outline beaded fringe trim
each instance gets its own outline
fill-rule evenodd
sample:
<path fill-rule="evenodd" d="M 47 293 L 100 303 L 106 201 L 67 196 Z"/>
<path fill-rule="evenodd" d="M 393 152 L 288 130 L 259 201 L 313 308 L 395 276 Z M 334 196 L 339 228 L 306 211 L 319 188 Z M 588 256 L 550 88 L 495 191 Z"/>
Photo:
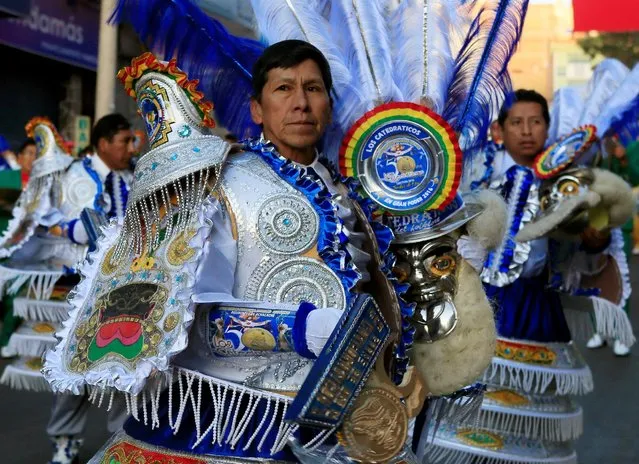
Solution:
<path fill-rule="evenodd" d="M 264 447 L 266 438 L 273 429 L 277 430 L 276 438 L 268 452 L 273 456 L 286 446 L 289 439 L 299 428 L 298 424 L 290 423 L 283 420 L 292 399 L 278 394 L 256 390 L 214 378 L 186 369 L 177 369 L 153 386 L 149 385 L 138 395 L 124 394 L 128 415 L 154 429 L 161 426 L 159 414 L 161 394 L 164 389 L 168 387 L 168 404 L 169 426 L 176 433 L 183 424 L 183 418 L 187 408 L 192 409 L 196 424 L 189 423 L 184 426 L 195 428 L 197 439 L 193 444 L 193 449 L 205 440 L 209 440 L 214 444 L 229 444 L 233 449 L 240 440 L 247 439 L 243 449 L 248 449 L 255 441 L 259 452 Z M 89 400 L 98 406 L 107 405 L 107 410 L 111 408 L 115 394 L 123 394 L 114 390 L 107 391 L 91 387 Z M 202 403 L 202 393 L 205 389 L 209 391 L 214 400 L 214 418 L 207 423 L 201 421 Z M 335 431 L 325 430 L 319 432 L 313 439 L 303 445 L 304 449 L 313 450 L 320 446 Z M 266 405 L 266 410 L 257 428 L 248 430 L 248 426 L 259 405 Z M 179 397 L 179 405 L 176 411 L 173 406 L 173 398 L 176 393 Z M 226 410 L 223 405 L 230 399 L 230 407 Z M 246 399 L 248 403 L 244 409 L 240 407 Z"/>
<path fill-rule="evenodd" d="M 114 252 L 111 258 L 113 264 L 131 255 L 140 256 L 151 253 L 159 247 L 162 242 L 170 239 L 185 229 L 197 215 L 209 190 L 213 191 L 216 185 L 209 187 L 209 178 L 212 173 L 216 183 L 219 178 L 220 167 L 216 166 L 212 170 L 208 168 L 189 174 L 171 184 L 166 185 L 135 202 L 130 202 L 126 210 L 123 227 Z M 164 237 L 160 240 L 160 231 L 163 219 L 167 227 Z M 168 188 L 172 187 L 173 196 L 175 200 L 175 205 Z"/>

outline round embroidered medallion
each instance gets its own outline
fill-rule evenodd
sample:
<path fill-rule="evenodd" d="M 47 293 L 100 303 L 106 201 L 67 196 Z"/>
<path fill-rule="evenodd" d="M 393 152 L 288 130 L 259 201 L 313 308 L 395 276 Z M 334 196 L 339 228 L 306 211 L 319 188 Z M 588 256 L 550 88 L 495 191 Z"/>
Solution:
<path fill-rule="evenodd" d="M 292 197 L 289 193 L 274 196 L 263 203 L 258 213 L 257 229 L 259 238 L 266 247 L 276 253 L 289 254 L 298 254 L 307 251 L 316 242 L 319 228 L 319 219 L 317 214 L 308 203 L 299 198 Z"/>
<path fill-rule="evenodd" d="M 279 262 L 270 260 L 263 263 L 256 269 L 251 277 L 247 291 L 247 298 L 278 303 L 285 303 L 298 304 L 303 301 L 309 302 L 320 308 L 330 307 L 344 309 L 346 302 L 345 293 L 340 280 L 326 265 L 310 258 L 294 258 Z"/>
<path fill-rule="evenodd" d="M 95 182 L 91 178 L 82 176 L 74 176 L 72 180 L 64 185 L 63 186 L 63 201 L 71 205 L 73 210 L 80 209 L 92 204 L 97 190 Z"/>

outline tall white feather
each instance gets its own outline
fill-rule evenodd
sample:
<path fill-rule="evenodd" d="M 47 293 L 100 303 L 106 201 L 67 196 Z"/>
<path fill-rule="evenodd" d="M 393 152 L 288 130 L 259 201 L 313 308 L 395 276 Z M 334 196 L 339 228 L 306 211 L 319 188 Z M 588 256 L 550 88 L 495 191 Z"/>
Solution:
<path fill-rule="evenodd" d="M 606 103 L 604 109 L 598 117 L 595 122 L 599 134 L 603 134 L 609 127 L 612 119 L 620 115 L 629 108 L 632 103 L 635 96 L 639 95 L 639 63 L 637 63 L 612 96 Z"/>
<path fill-rule="evenodd" d="M 587 95 L 583 112 L 579 121 L 578 125 L 590 124 L 594 124 L 597 118 L 605 108 L 606 103 L 613 95 L 621 84 L 629 74 L 628 68 L 619 61 L 615 59 L 604 59 L 596 68 L 586 90 Z"/>
<path fill-rule="evenodd" d="M 394 39 L 392 44 L 393 56 L 393 76 L 401 93 L 402 100 L 406 101 L 419 102 L 425 81 L 426 53 L 425 42 L 426 36 L 424 7 L 429 0 L 403 0 L 391 15 L 389 23 L 392 30 Z"/>
<path fill-rule="evenodd" d="M 351 75 L 345 64 L 345 58 L 333 41 L 328 21 L 322 16 L 321 11 L 316 11 L 313 7 L 323 8 L 321 2 L 310 2 L 298 0 L 271 0 L 267 1 L 253 0 L 252 4 L 260 31 L 269 44 L 291 39 L 303 40 L 311 43 L 321 50 L 329 62 L 336 90 L 339 91 L 351 82 Z"/>
<path fill-rule="evenodd" d="M 389 21 L 393 39 L 393 77 L 402 94 L 404 100 L 418 103 L 430 100 L 435 111 L 441 113 L 444 108 L 446 96 L 454 70 L 456 53 L 462 41 L 461 34 L 464 15 L 462 13 L 459 0 L 405 0 L 400 2 Z M 457 50 L 453 51 L 453 45 L 457 45 Z"/>
<path fill-rule="evenodd" d="M 550 125 L 548 135 L 548 142 L 553 143 L 561 137 L 567 134 L 577 127 L 584 107 L 583 88 L 575 86 L 561 88 L 555 92 L 550 112 Z"/>
<path fill-rule="evenodd" d="M 382 0 L 335 0 L 331 7 L 331 23 L 333 35 L 336 41 L 346 56 L 348 66 L 357 83 L 364 105 L 359 115 L 383 102 L 400 100 L 401 94 L 394 82 L 392 76 L 392 53 L 384 15 L 386 2 Z"/>

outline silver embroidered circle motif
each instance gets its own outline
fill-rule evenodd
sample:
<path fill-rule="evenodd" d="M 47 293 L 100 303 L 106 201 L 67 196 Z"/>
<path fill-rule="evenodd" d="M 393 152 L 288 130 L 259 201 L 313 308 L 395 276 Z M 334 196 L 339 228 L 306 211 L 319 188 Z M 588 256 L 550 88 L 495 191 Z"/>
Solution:
<path fill-rule="evenodd" d="M 259 266 L 253 274 L 250 282 L 247 296 L 256 300 L 280 303 L 298 304 L 303 301 L 309 302 L 320 308 L 324 307 L 345 308 L 346 301 L 344 289 L 340 280 L 326 265 L 311 258 L 294 258 L 278 262 L 266 262 Z"/>
<path fill-rule="evenodd" d="M 313 246 L 317 239 L 319 228 L 319 218 L 317 214 L 309 204 L 300 198 L 293 197 L 289 194 L 281 194 L 272 197 L 263 203 L 258 213 L 257 227 L 259 239 L 268 249 L 276 253 L 289 254 L 296 254 L 305 252 Z"/>
<path fill-rule="evenodd" d="M 96 192 L 96 186 L 94 181 L 91 178 L 78 176 L 63 184 L 63 201 L 67 202 L 74 210 L 81 209 L 89 205 L 92 205 Z"/>

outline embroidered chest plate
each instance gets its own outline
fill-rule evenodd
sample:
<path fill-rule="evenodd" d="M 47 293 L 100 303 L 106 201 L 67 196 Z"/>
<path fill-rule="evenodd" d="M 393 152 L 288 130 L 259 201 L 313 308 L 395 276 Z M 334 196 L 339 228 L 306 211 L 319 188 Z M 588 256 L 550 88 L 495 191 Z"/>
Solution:
<path fill-rule="evenodd" d="M 268 302 L 297 304 L 302 301 L 310 302 L 320 307 L 332 307 L 343 309 L 346 305 L 346 294 L 341 279 L 317 256 L 317 243 L 323 228 L 320 216 L 306 196 L 283 180 L 257 154 L 245 153 L 231 160 L 224 172 L 222 187 L 234 218 L 238 237 L 238 269 L 236 273 L 235 292 L 238 297 Z"/>

